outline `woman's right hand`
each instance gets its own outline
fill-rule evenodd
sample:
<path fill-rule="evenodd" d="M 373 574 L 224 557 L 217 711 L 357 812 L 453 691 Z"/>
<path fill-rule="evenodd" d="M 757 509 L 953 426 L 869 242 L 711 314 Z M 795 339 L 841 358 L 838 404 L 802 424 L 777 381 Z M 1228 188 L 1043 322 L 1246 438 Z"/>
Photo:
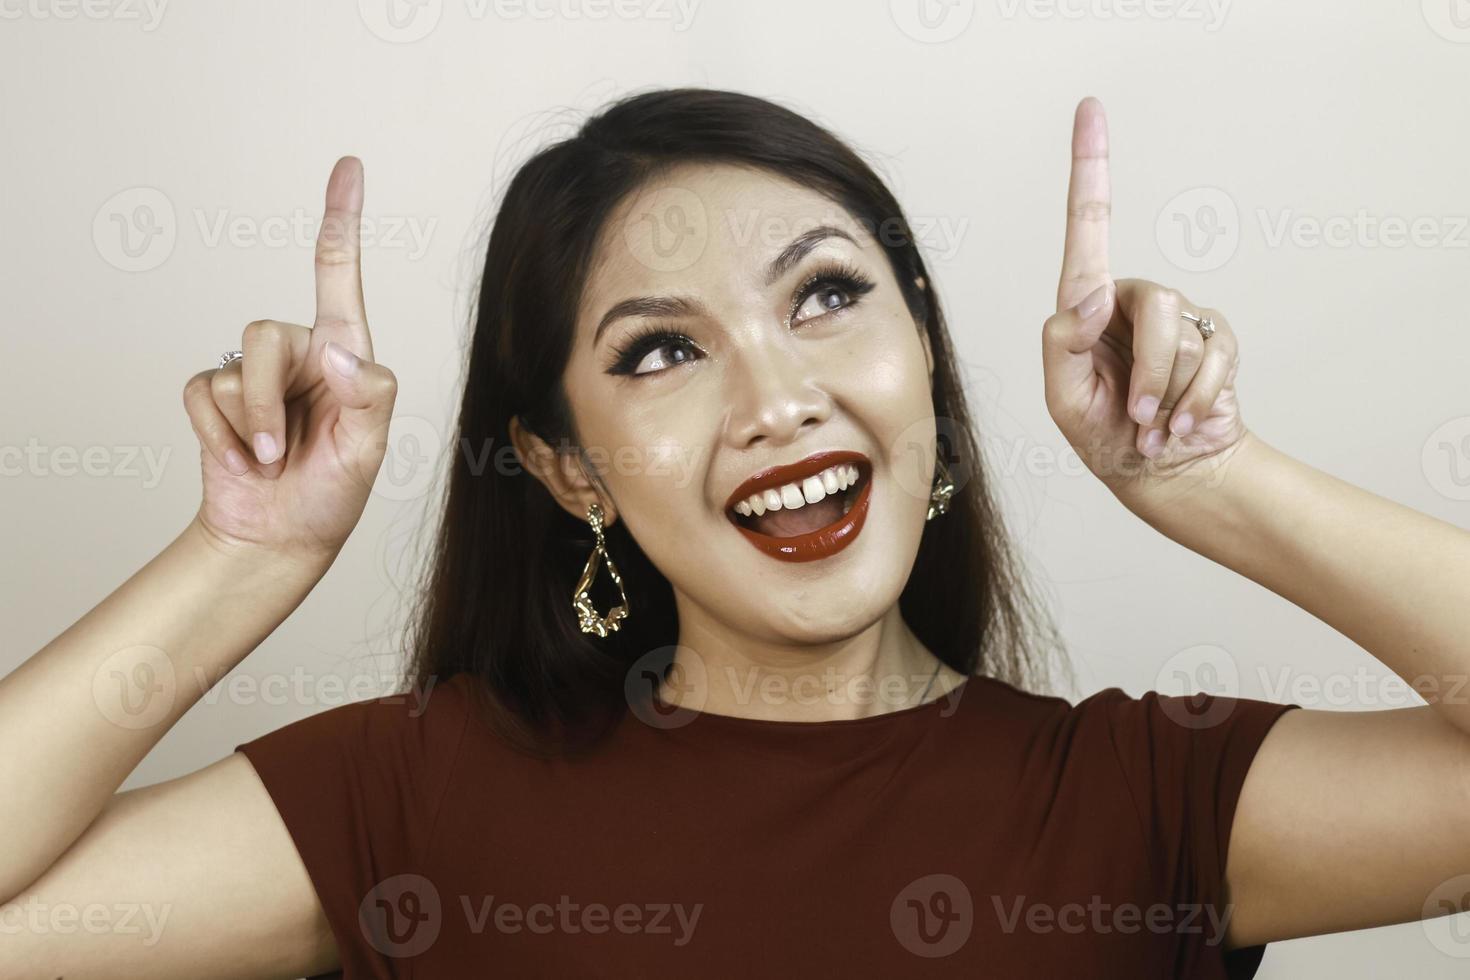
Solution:
<path fill-rule="evenodd" d="M 219 543 L 292 559 L 331 563 L 361 515 L 383 459 L 398 381 L 388 368 L 375 363 L 363 299 L 360 268 L 360 222 L 363 199 L 363 167 L 356 157 L 342 157 L 335 166 L 327 184 L 325 213 L 315 252 L 316 315 L 313 328 L 270 320 L 252 321 L 243 331 L 243 359 L 192 376 L 184 388 L 184 403 L 201 445 L 203 500 L 194 522 Z"/>

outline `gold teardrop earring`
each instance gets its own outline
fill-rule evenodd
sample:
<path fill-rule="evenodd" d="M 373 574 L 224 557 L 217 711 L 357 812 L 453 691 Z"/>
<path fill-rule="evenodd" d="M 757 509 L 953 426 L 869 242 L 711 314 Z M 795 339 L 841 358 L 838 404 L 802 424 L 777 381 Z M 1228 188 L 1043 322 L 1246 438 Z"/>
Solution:
<path fill-rule="evenodd" d="M 607 551 L 603 530 L 603 512 L 599 503 L 595 501 L 588 505 L 587 520 L 595 535 L 596 540 L 593 552 L 589 556 L 572 597 L 572 604 L 577 615 L 581 631 L 603 637 L 617 631 L 629 612 L 629 605 L 620 574 Z M 591 599 L 590 590 L 595 579 L 599 560 L 606 565 L 609 573 L 620 594 L 621 601 L 604 616 L 598 613 Z"/>
<path fill-rule="evenodd" d="M 926 521 L 930 520 L 947 512 L 951 498 L 956 491 L 956 487 L 942 458 L 936 457 L 937 473 L 931 490 L 930 501 L 926 517 Z"/>

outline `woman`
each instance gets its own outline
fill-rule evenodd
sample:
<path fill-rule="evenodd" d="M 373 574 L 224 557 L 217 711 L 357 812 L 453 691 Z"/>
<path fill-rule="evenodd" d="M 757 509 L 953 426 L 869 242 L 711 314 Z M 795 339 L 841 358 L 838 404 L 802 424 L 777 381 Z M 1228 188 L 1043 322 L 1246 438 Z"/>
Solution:
<path fill-rule="evenodd" d="M 0 683 L 4 767 L 2 894 L 11 898 L 0 976 L 402 976 L 1250 976 L 1267 941 L 1430 917 L 1461 908 L 1470 712 L 1452 684 L 1470 665 L 1460 594 L 1470 569 L 1466 534 L 1293 461 L 1246 430 L 1235 399 L 1236 337 L 1223 317 L 1154 282 L 1111 278 L 1107 127 L 1096 99 L 1078 106 L 1058 311 L 1042 327 L 1046 405 L 1072 447 L 1125 506 L 1164 535 L 1271 588 L 1351 637 L 1427 695 L 1425 707 L 1343 714 L 1240 698 L 1100 692 L 1076 703 L 1023 689 L 1046 675 L 1052 632 L 1029 598 L 993 502 L 937 297 L 900 208 L 878 178 L 837 138 L 786 108 L 731 92 L 672 89 L 624 99 L 524 165 L 506 191 L 489 242 L 448 494 L 404 695 L 336 707 L 262 736 L 195 774 L 116 795 L 120 782 L 187 708 L 289 615 L 328 568 L 359 516 L 381 461 L 397 382 L 373 357 L 359 274 L 360 163 L 344 157 L 328 181 L 313 328 L 261 320 L 246 327 L 242 355 L 189 380 L 184 400 L 202 446 L 204 504 L 180 537 L 110 597 Z M 44 910 L 134 907 L 133 927 L 57 930 Z"/>

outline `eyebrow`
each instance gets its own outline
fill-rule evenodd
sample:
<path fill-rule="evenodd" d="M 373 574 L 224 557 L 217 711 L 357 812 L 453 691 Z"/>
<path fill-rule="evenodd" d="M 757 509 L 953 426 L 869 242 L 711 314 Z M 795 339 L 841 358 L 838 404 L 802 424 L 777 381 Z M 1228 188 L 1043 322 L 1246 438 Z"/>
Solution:
<path fill-rule="evenodd" d="M 600 320 L 592 338 L 594 348 L 604 331 L 612 322 L 624 317 L 673 317 L 706 315 L 708 311 L 699 301 L 677 296 L 645 296 L 626 299 L 613 305 Z M 844 231 L 833 226 L 824 225 L 815 227 L 792 240 L 768 265 L 764 274 L 764 284 L 769 288 L 822 242 L 830 238 L 841 238 L 855 245 L 856 241 Z"/>

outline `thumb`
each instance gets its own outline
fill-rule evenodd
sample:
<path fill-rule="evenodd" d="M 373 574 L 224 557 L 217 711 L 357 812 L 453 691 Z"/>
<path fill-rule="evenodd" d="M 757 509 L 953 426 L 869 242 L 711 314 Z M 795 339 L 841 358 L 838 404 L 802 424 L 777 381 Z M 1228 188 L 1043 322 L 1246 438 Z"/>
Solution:
<path fill-rule="evenodd" d="M 1074 306 L 1059 311 L 1046 320 L 1043 329 L 1043 355 L 1047 406 L 1070 406 L 1090 395 L 1094 369 L 1091 351 L 1111 319 L 1116 300 L 1116 288 L 1110 279 L 1090 293 Z"/>
<path fill-rule="evenodd" d="M 362 461 L 373 465 L 369 477 L 375 474 L 381 455 L 380 451 L 386 447 L 386 435 L 396 397 L 397 379 L 388 367 L 360 358 L 345 347 L 329 340 L 322 348 L 322 376 L 332 394 L 341 405 L 338 429 Z"/>

